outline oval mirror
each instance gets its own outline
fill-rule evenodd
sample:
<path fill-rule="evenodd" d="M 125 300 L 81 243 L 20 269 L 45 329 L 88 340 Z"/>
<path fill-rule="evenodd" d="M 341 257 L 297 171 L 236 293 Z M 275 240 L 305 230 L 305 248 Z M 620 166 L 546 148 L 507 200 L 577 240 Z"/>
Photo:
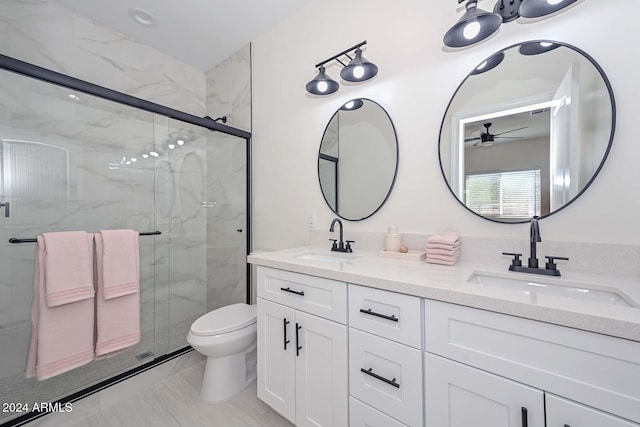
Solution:
<path fill-rule="evenodd" d="M 504 49 L 488 58 L 472 70 L 453 95 L 442 122 L 439 146 L 440 163 L 443 175 L 451 191 L 460 203 L 477 215 L 493 221 L 511 223 L 527 222 L 533 216 L 546 217 L 567 206 L 587 189 L 603 166 L 613 140 L 615 125 L 615 101 L 609 81 L 600 66 L 590 56 L 576 48 L 556 41 L 531 41 Z"/>
<path fill-rule="evenodd" d="M 334 213 L 344 219 L 354 221 L 361 220 L 369 217 L 379 210 L 389 196 L 395 180 L 398 164 L 398 148 L 396 132 L 388 113 L 377 103 L 369 99 L 359 98 L 345 103 L 331 118 L 324 132 L 319 150 L 318 161 L 318 174 L 320 186 L 325 200 Z"/>

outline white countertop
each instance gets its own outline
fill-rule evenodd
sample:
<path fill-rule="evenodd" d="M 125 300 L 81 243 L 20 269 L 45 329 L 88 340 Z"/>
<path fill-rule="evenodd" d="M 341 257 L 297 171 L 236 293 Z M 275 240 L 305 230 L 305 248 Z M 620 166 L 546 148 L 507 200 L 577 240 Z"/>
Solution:
<path fill-rule="evenodd" d="M 640 341 L 640 280 L 620 277 L 562 271 L 562 277 L 558 278 L 509 272 L 507 259 L 504 265 L 461 263 L 451 266 L 444 266 L 418 261 L 385 258 L 378 256 L 377 252 L 359 251 L 349 254 L 330 252 L 327 248 L 309 246 L 269 252 L 255 252 L 248 256 L 248 263 L 279 269 L 402 293 L 521 317 L 637 341 Z M 564 296 L 541 294 L 532 295 L 525 291 L 466 282 L 474 272 L 484 272 L 504 277 L 523 278 L 530 277 L 536 280 L 565 285 L 580 283 L 581 287 L 618 292 L 635 307 L 627 307 L 584 301 Z M 309 253 L 351 258 L 345 262 L 339 263 L 300 259 L 299 256 Z"/>

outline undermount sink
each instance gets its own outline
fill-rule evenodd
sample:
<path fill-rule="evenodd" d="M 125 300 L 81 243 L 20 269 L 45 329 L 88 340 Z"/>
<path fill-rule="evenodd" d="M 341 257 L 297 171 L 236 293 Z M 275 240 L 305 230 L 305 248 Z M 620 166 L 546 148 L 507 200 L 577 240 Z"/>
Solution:
<path fill-rule="evenodd" d="M 317 261 L 329 263 L 342 263 L 347 262 L 358 257 L 353 256 L 345 255 L 337 255 L 322 253 L 309 253 L 297 256 L 295 257 L 299 259 Z"/>
<path fill-rule="evenodd" d="M 591 286 L 584 284 L 573 282 L 564 284 L 556 283 L 548 280 L 535 278 L 529 276 L 521 278 L 507 277 L 488 273 L 474 272 L 466 282 L 486 286 L 498 287 L 525 292 L 534 303 L 538 295 L 545 295 L 558 296 L 588 302 L 610 305 L 628 307 L 637 307 L 625 295 L 611 290 L 595 289 Z"/>

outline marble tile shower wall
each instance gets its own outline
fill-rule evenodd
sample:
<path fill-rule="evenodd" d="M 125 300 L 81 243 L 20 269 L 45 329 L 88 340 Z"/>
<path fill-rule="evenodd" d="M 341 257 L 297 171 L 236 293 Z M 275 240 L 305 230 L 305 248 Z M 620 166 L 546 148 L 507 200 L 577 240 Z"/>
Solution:
<path fill-rule="evenodd" d="M 207 182 L 208 200 L 216 203 L 207 210 L 207 232 L 209 245 L 207 255 L 208 273 L 207 307 L 208 311 L 230 304 L 245 301 L 246 293 L 246 156 L 245 144 L 243 140 L 218 133 L 210 133 L 208 137 L 207 154 Z M 206 73 L 207 89 L 207 114 L 213 118 L 227 116 L 227 124 L 247 131 L 251 131 L 251 45 L 249 43 L 215 68 Z"/>
<path fill-rule="evenodd" d="M 206 104 L 207 114 L 214 118 L 226 116 L 228 125 L 251 132 L 251 44 L 247 44 L 216 67 L 206 73 Z"/>
<path fill-rule="evenodd" d="M 4 260 L 0 286 L 0 401 L 46 401 L 87 386 L 139 363 L 134 356 L 149 350 L 157 354 L 185 345 L 187 327 L 206 309 L 206 210 L 201 207 L 206 185 L 206 134 L 192 130 L 187 144 L 179 150 L 167 151 L 168 138 L 183 130 L 185 124 L 78 93 L 72 100 L 70 90 L 42 83 L 2 71 L 0 93 L 0 144 L 3 198 L 13 203 L 11 219 L 0 218 L 0 259 Z M 9 237 L 31 237 L 45 231 L 82 229 L 91 231 L 105 228 L 132 228 L 143 231 L 157 229 L 163 232 L 161 236 L 140 238 L 141 261 L 142 339 L 140 344 L 115 357 L 95 362 L 44 382 L 23 379 L 30 332 L 34 244 L 7 244 Z M 205 112 L 205 76 L 203 72 L 138 43 L 48 0 L 0 0 L 0 53 L 202 117 Z M 7 181 L 5 173 L 21 163 L 25 166 L 37 166 L 41 179 Z M 38 158 L 40 144 L 53 147 L 66 162 L 54 171 L 50 159 Z M 56 173 L 62 178 L 47 187 L 63 188 L 64 198 L 43 193 L 43 182 Z M 140 154 L 155 145 L 164 147 L 156 161 L 142 161 Z M 137 164 L 122 166 L 120 160 L 136 156 Z"/>
<path fill-rule="evenodd" d="M 37 65 L 154 102 L 191 113 L 200 117 L 205 114 L 205 76 L 203 72 L 99 24 L 51 0 L 0 0 L 0 53 Z"/>

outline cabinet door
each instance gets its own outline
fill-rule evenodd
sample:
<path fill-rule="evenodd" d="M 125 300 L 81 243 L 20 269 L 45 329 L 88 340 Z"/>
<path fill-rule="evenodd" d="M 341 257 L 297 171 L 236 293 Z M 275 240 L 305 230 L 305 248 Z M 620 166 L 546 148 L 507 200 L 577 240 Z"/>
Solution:
<path fill-rule="evenodd" d="M 257 391 L 258 397 L 291 422 L 295 422 L 295 318 L 293 309 L 268 301 L 259 298 L 257 305 L 257 353 L 258 357 L 257 368 Z"/>
<path fill-rule="evenodd" d="M 347 330 L 346 326 L 311 315 L 297 311 L 294 329 L 299 327 L 296 341 L 295 332 L 292 342 L 297 341 L 298 353 L 296 360 L 296 419 L 295 423 L 298 427 L 313 426 L 329 426 L 340 427 L 348 425 L 347 336 Z M 292 349 L 296 350 L 295 343 Z"/>
<path fill-rule="evenodd" d="M 546 403 L 547 427 L 587 427 L 591 426 L 606 427 L 639 427 L 640 424 L 636 424 L 597 410 L 549 394 L 545 394 Z"/>
<path fill-rule="evenodd" d="M 350 420 L 349 427 L 407 427 L 406 425 L 367 405 L 352 397 L 349 398 L 350 406 Z"/>
<path fill-rule="evenodd" d="M 427 353 L 425 353 L 425 380 L 426 426 L 470 427 L 545 427 L 544 404 L 544 396 L 543 392 L 483 371 Z"/>

